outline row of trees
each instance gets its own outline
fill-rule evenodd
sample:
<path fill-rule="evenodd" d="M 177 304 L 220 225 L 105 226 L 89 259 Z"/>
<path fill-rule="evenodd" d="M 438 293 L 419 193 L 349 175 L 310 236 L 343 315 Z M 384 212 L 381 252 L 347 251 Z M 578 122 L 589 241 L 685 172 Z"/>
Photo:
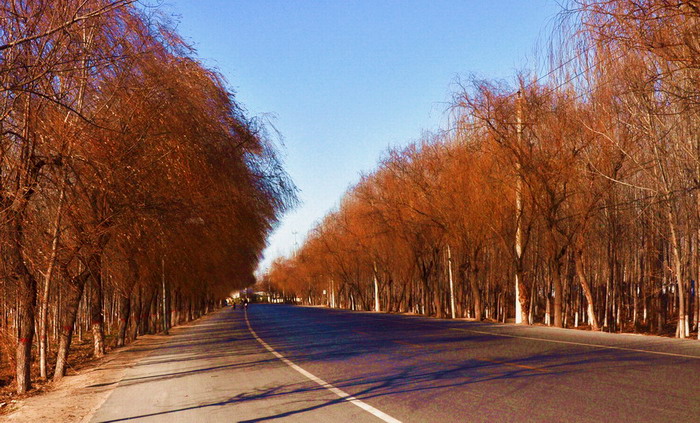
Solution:
<path fill-rule="evenodd" d="M 16 350 L 2 358 L 1 366 L 15 365 L 17 390 L 20 394 L 31 388 L 33 357 L 38 356 L 40 377 L 48 377 L 53 364 L 53 380 L 64 376 L 74 330 L 90 327 L 96 356 L 104 355 L 106 334 L 114 336 L 113 345 L 122 345 L 143 333 L 166 330 L 171 324 L 196 317 L 220 303 L 235 288 L 249 285 L 269 231 L 281 212 L 295 201 L 294 187 L 283 170 L 262 125 L 247 118 L 220 76 L 197 62 L 194 53 L 153 9 L 135 7 L 132 0 L 9 0 L 0 5 L 0 288 L 0 324 L 6 349 Z"/>
<path fill-rule="evenodd" d="M 374 171 L 349 190 L 338 209 L 326 216 L 292 257 L 275 261 L 266 278 L 278 289 L 309 302 L 347 308 L 506 321 L 511 318 L 524 323 L 541 323 L 562 327 L 588 326 L 593 329 L 649 331 L 687 337 L 700 321 L 698 281 L 700 277 L 700 43 L 700 7 L 695 0 L 583 0 L 571 2 L 552 38 L 560 43 L 552 55 L 552 70 L 540 78 L 520 76 L 517 90 L 499 82 L 475 80 L 454 94 L 453 128 L 441 135 L 427 136 L 406 148 L 391 150 Z"/>

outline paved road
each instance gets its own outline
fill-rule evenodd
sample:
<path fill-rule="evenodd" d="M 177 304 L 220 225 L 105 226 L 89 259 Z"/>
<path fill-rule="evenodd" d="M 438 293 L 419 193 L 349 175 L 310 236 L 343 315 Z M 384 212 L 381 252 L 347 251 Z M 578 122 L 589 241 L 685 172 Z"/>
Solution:
<path fill-rule="evenodd" d="M 178 333 L 165 347 L 156 351 L 131 368 L 93 418 L 92 422 L 142 421 L 185 422 L 278 421 L 331 422 L 560 422 L 696 422 L 700 421 L 700 342 L 627 335 L 616 335 L 536 327 L 524 327 L 312 308 L 255 304 L 246 314 L 241 310 L 225 309 Z"/>

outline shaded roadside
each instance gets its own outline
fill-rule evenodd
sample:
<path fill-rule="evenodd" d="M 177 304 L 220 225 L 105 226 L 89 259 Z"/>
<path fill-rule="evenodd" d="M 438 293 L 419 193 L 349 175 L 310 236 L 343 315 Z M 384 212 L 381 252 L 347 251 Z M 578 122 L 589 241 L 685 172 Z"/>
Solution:
<path fill-rule="evenodd" d="M 105 357 L 52 385 L 44 392 L 31 397 L 20 400 L 11 405 L 12 408 L 7 415 L 2 416 L 3 421 L 16 422 L 69 422 L 88 422 L 92 415 L 107 398 L 130 367 L 162 346 L 187 327 L 208 319 L 213 313 L 171 329 L 171 335 L 146 335 L 142 336 L 128 346 L 111 351 Z"/>

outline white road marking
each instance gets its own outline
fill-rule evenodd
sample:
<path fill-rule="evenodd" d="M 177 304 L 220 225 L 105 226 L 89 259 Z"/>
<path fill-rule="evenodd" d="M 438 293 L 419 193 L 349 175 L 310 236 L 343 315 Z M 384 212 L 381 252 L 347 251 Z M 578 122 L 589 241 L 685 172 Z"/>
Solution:
<path fill-rule="evenodd" d="M 516 338 L 537 341 L 571 345 L 591 347 L 592 348 L 617 350 L 628 351 L 658 355 L 696 359 L 700 359 L 700 356 L 689 355 L 677 353 L 662 352 L 631 348 L 597 344 L 592 344 L 580 342 L 549 339 L 519 335 L 515 335 L 498 333 L 468 329 L 458 328 L 448 328 L 451 330 L 496 336 L 501 337 Z"/>
<path fill-rule="evenodd" d="M 309 372 L 294 363 L 275 350 L 257 335 L 250 324 L 246 309 L 245 317 L 248 328 L 255 339 L 270 352 L 286 364 L 309 379 L 332 392 L 344 400 L 351 403 L 360 408 L 366 411 L 385 422 L 390 423 L 402 423 L 401 421 L 381 411 L 358 399 Z"/>
<path fill-rule="evenodd" d="M 601 349 L 606 349 L 627 351 L 650 354 L 694 359 L 700 359 L 700 356 L 694 355 L 647 350 L 625 347 L 621 347 L 608 345 L 594 344 L 582 342 L 570 341 L 542 338 L 534 337 L 523 335 L 519 335 L 500 333 L 473 329 L 457 328 L 443 328 L 449 330 L 488 335 L 499 337 L 515 338 L 536 341 L 562 344 L 582 346 Z M 434 325 L 422 323 L 410 323 L 414 326 L 422 326 L 428 328 L 435 329 Z M 383 318 L 371 316 L 363 316 L 371 319 L 380 320 Z"/>

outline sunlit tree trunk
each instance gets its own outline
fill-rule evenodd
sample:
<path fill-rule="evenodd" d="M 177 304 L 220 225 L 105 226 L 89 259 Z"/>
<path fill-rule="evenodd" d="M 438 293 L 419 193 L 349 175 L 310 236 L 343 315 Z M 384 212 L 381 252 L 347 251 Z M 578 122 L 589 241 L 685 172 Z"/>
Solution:
<path fill-rule="evenodd" d="M 450 296 L 450 303 L 451 319 L 455 319 L 456 316 L 455 311 L 455 301 L 454 284 L 453 280 L 452 261 L 452 257 L 451 252 L 449 244 L 447 247 L 448 271 L 449 282 Z"/>
<path fill-rule="evenodd" d="M 90 322 L 93 339 L 93 355 L 96 357 L 102 357 L 105 351 L 104 334 L 103 296 L 102 265 L 101 255 L 94 255 L 89 262 L 89 267 L 91 287 L 90 291 L 91 297 Z"/>
<path fill-rule="evenodd" d="M 65 190 L 62 188 L 59 195 L 58 206 L 55 219 L 53 223 L 52 237 L 52 241 L 47 268 L 44 277 L 44 287 L 41 302 L 39 321 L 39 328 L 40 376 L 47 379 L 47 347 L 48 317 L 49 297 L 51 285 L 51 281 L 53 274 L 58 246 L 59 241 L 61 216 L 64 202 Z"/>
<path fill-rule="evenodd" d="M 379 287 L 376 262 L 374 263 L 373 264 L 373 279 L 374 301 L 374 311 L 377 312 L 381 311 L 380 308 Z"/>
<path fill-rule="evenodd" d="M 579 238 L 578 244 L 575 249 L 575 263 L 576 273 L 579 279 L 579 281 L 587 302 L 587 311 L 588 321 L 592 329 L 597 331 L 599 328 L 597 318 L 595 312 L 593 293 L 584 268 L 583 254 L 584 245 L 580 235 Z"/>
<path fill-rule="evenodd" d="M 677 333 L 679 338 L 685 338 L 689 335 L 686 331 L 687 326 L 686 321 L 687 317 L 686 313 L 685 292 L 685 288 L 683 278 L 681 260 L 681 256 L 676 227 L 672 210 L 670 204 L 666 204 L 666 212 L 667 222 L 669 226 L 673 271 L 673 275 L 677 285 L 678 305 L 678 328 Z"/>

